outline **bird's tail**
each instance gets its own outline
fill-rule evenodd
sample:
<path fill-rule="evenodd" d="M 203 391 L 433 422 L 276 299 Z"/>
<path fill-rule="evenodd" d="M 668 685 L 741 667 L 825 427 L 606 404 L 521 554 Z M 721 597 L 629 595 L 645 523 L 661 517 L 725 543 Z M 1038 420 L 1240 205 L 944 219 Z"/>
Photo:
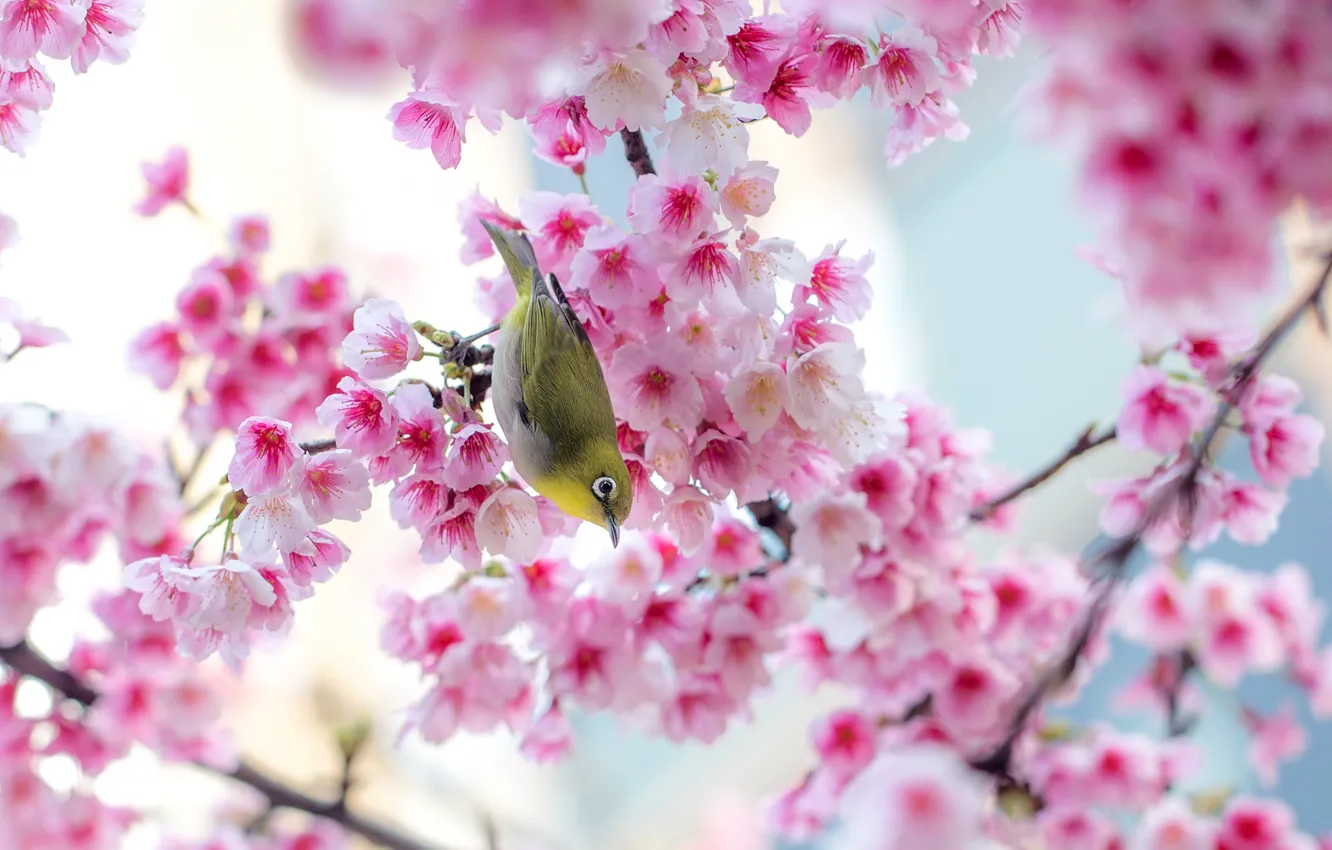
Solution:
<path fill-rule="evenodd" d="M 482 219 L 482 225 L 493 241 L 508 269 L 520 299 L 531 294 L 533 278 L 540 274 L 534 250 L 527 236 L 521 233 L 497 226 Z"/>

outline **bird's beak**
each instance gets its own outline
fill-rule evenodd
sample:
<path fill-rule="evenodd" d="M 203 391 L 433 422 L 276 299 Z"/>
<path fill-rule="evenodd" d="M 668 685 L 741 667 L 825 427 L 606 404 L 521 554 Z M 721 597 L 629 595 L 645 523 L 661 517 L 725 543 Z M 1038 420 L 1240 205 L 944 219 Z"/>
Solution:
<path fill-rule="evenodd" d="M 620 525 L 612 513 L 608 510 L 605 514 L 606 527 L 610 535 L 613 548 L 617 548 L 620 537 Z"/>

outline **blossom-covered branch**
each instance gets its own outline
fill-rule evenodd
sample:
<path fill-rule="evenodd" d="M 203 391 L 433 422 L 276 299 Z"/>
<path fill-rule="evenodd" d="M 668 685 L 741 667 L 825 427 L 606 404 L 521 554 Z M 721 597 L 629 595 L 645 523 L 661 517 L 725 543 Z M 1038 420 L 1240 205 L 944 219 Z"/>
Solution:
<path fill-rule="evenodd" d="M 1220 402 L 1209 422 L 1187 452 L 1187 460 L 1146 505 L 1133 529 L 1084 560 L 1084 570 L 1095 578 L 1096 591 L 1067 647 L 1028 688 L 1018 703 L 1008 733 L 990 753 L 970 762 L 978 771 L 1007 777 L 1014 747 L 1030 719 L 1050 693 L 1069 681 L 1109 612 L 1114 592 L 1125 577 L 1127 564 L 1152 529 L 1173 510 L 1179 512 L 1187 541 L 1198 518 L 1197 504 L 1199 479 L 1210 459 L 1211 447 L 1233 411 L 1254 391 L 1253 384 L 1262 367 L 1280 343 L 1306 314 L 1321 312 L 1332 273 L 1332 253 L 1328 253 L 1326 264 L 1314 283 L 1285 313 L 1233 370 L 1220 395 Z M 1171 729 L 1175 727 L 1175 708 L 1171 708 Z"/>
<path fill-rule="evenodd" d="M 385 825 L 349 810 L 344 799 L 326 802 L 299 792 L 267 774 L 252 764 L 242 761 L 233 769 L 221 769 L 197 760 L 195 766 L 245 784 L 264 796 L 270 807 L 295 809 L 332 821 L 382 847 L 392 850 L 439 850 L 439 848 L 420 842 Z M 70 673 L 57 667 L 23 641 L 11 646 L 0 646 L 0 661 L 18 673 L 46 683 L 58 693 L 86 707 L 94 705 L 99 695 Z"/>

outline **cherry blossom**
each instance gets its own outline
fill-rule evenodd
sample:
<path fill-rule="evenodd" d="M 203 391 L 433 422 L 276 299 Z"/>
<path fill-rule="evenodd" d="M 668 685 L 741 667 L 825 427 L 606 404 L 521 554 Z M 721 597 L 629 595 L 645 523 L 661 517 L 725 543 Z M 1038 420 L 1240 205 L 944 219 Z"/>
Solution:
<path fill-rule="evenodd" d="M 140 215 L 151 217 L 158 214 L 169 205 L 176 203 L 187 203 L 190 177 L 188 153 L 179 146 L 168 149 L 161 163 L 144 163 L 142 167 L 143 175 L 148 185 L 148 193 L 135 208 Z M 25 2 L 28 0 L 14 0 L 14 2 Z"/>
<path fill-rule="evenodd" d="M 391 377 L 404 369 L 410 361 L 418 358 L 421 350 L 420 344 L 399 306 L 385 299 L 374 298 L 367 301 L 354 314 L 354 331 L 342 342 L 343 361 L 363 378 L 372 379 Z"/>

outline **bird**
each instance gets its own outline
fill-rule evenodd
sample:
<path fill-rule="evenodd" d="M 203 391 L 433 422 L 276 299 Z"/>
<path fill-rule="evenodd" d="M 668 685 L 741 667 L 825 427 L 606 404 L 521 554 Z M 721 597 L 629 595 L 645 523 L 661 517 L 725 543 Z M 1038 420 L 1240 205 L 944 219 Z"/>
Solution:
<path fill-rule="evenodd" d="M 525 234 L 482 221 L 483 226 L 501 255 L 517 292 L 516 303 L 499 324 L 492 367 L 492 398 L 497 421 L 509 445 L 514 468 L 529 485 L 567 514 L 608 530 L 614 549 L 633 504 L 633 482 L 619 447 L 616 418 L 607 384 L 594 347 L 554 275 L 542 275 L 531 241 Z"/>

